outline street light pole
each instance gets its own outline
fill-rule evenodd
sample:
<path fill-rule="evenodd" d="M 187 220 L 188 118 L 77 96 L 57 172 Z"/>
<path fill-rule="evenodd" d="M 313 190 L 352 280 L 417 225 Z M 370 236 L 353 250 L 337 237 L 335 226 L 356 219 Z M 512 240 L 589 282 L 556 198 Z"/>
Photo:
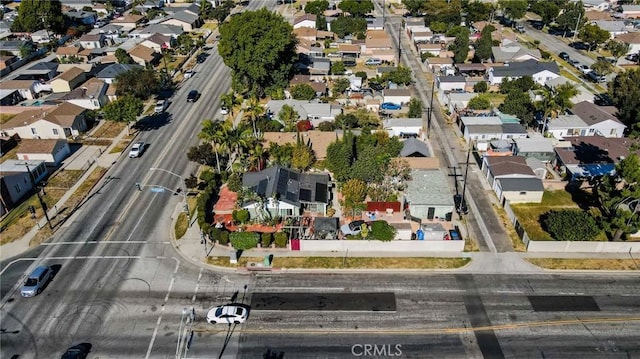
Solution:
<path fill-rule="evenodd" d="M 180 182 L 180 192 L 182 193 L 184 204 L 184 209 L 187 213 L 189 224 L 190 227 L 191 225 L 191 215 L 188 204 L 186 194 L 185 186 L 184 181 L 182 176 L 171 171 L 161 168 L 157 168 L 153 167 L 149 169 L 151 170 L 149 171 L 161 171 L 170 174 L 179 178 Z"/>

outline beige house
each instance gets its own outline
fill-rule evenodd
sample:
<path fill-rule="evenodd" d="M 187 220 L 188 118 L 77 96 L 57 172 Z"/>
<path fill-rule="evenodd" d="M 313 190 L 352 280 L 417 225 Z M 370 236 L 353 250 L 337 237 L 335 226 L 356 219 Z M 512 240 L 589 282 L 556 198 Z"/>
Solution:
<path fill-rule="evenodd" d="M 66 59 L 76 57 L 74 58 L 78 58 L 80 57 L 80 53 L 83 49 L 82 47 L 74 46 L 66 46 L 64 47 L 59 47 L 56 51 L 56 56 L 58 60 L 63 61 Z"/>
<path fill-rule="evenodd" d="M 129 51 L 129 54 L 134 61 L 138 64 L 142 66 L 146 66 L 148 64 L 152 64 L 156 62 L 159 57 L 157 53 L 153 49 L 140 44 L 135 47 Z"/>
<path fill-rule="evenodd" d="M 130 31 L 134 29 L 141 23 L 144 18 L 145 17 L 141 15 L 129 14 L 123 17 L 117 18 L 111 21 L 111 24 L 115 25 L 122 26 L 122 31 Z"/>
<path fill-rule="evenodd" d="M 70 147 L 66 140 L 58 139 L 22 139 L 17 150 L 17 158 L 20 160 L 42 160 L 48 165 L 58 166 L 60 163 L 70 155 L 71 151 Z"/>
<path fill-rule="evenodd" d="M 32 100 L 38 98 L 38 91 L 39 87 L 41 87 L 39 82 L 34 80 L 8 80 L 0 83 L 0 89 L 5 90 L 17 90 L 23 99 Z"/>
<path fill-rule="evenodd" d="M 108 86 L 104 81 L 96 78 L 91 78 L 75 89 L 61 97 L 60 100 L 65 101 L 89 110 L 98 110 L 108 103 L 108 100 L 106 94 Z"/>
<path fill-rule="evenodd" d="M 172 44 L 172 37 L 156 33 L 142 42 L 141 45 L 152 49 L 156 52 L 161 54 L 164 49 L 170 49 Z"/>
<path fill-rule="evenodd" d="M 24 111 L 19 113 L 4 124 L 0 134 L 4 136 L 11 136 L 16 134 L 23 139 L 68 139 L 79 135 L 87 129 L 85 115 L 87 110 L 79 106 L 65 102 L 53 109 L 42 110 L 42 109 Z"/>
<path fill-rule="evenodd" d="M 57 77 L 51 81 L 51 86 L 54 93 L 70 92 L 80 84 L 84 82 L 86 78 L 84 70 L 78 67 L 74 67 L 64 72 Z"/>

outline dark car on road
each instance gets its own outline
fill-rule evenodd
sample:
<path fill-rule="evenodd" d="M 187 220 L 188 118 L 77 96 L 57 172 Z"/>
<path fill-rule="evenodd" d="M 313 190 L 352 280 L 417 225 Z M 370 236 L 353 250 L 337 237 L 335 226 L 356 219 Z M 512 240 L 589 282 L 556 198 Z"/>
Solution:
<path fill-rule="evenodd" d="M 568 61 L 570 58 L 570 56 L 565 52 L 561 52 L 557 55 L 563 60 Z"/>
<path fill-rule="evenodd" d="M 196 90 L 192 90 L 188 93 L 187 98 L 187 102 L 196 102 L 200 96 L 199 92 Z"/>
<path fill-rule="evenodd" d="M 61 359 L 86 359 L 90 351 L 89 344 L 79 344 L 69 348 L 62 356 Z"/>

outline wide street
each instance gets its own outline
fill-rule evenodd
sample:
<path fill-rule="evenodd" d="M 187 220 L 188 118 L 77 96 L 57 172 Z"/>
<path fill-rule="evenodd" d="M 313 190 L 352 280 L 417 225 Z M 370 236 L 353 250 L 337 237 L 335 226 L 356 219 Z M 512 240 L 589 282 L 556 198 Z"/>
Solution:
<path fill-rule="evenodd" d="M 186 160 L 186 150 L 196 144 L 202 119 L 219 117 L 219 97 L 229 89 L 229 73 L 213 46 L 208 59 L 196 67 L 196 76 L 181 83 L 166 114 L 143 120 L 137 139 L 150 144 L 141 158 L 130 159 L 123 156 L 109 171 L 84 204 L 67 221 L 52 241 L 0 265 L 0 358 L 58 358 L 71 344 L 90 343 L 90 358 L 175 358 L 179 335 L 186 326 L 194 331 L 186 358 L 340 358 L 369 357 L 444 358 L 567 358 L 631 358 L 640 356 L 640 281 L 637 274 L 548 274 L 534 275 L 498 274 L 463 274 L 452 271 L 379 273 L 299 273 L 245 274 L 211 270 L 189 263 L 171 244 L 172 221 L 182 209 L 183 196 L 150 192 L 148 185 L 174 189 L 196 168 Z M 242 302 L 253 307 L 247 324 L 211 326 L 203 320 L 210 307 L 229 302 Z M 40 296 L 22 299 L 19 291 L 25 276 L 36 264 L 52 265 L 56 275 Z M 442 143 L 438 148 L 458 162 L 463 154 L 436 111 Z M 506 250 L 504 236 L 488 222 L 480 247 L 487 251 Z M 186 104 L 186 94 L 194 88 L 203 94 L 199 101 Z M 478 193 L 477 206 L 483 206 L 489 201 Z M 255 1 L 247 7 L 253 10 L 266 3 Z M 195 314 L 193 324 L 187 319 L 192 309 Z M 141 183 L 143 191 L 136 191 L 135 182 Z"/>

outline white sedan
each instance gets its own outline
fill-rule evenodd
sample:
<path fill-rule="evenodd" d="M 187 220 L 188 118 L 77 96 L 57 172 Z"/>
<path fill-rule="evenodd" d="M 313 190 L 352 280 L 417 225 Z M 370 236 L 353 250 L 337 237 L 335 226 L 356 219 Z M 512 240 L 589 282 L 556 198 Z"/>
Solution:
<path fill-rule="evenodd" d="M 207 315 L 207 322 L 211 324 L 238 324 L 243 323 L 247 320 L 249 313 L 249 307 L 245 305 L 241 304 L 230 304 L 228 305 L 224 305 L 212 308 Z"/>

